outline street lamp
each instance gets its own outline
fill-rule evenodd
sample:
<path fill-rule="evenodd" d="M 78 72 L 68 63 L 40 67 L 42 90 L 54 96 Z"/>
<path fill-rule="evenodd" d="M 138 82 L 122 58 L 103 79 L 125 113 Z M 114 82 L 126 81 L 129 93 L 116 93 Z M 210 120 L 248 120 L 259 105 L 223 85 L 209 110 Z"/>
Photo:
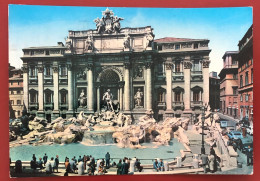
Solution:
<path fill-rule="evenodd" d="M 202 115 L 201 117 L 202 121 L 202 141 L 201 154 L 205 154 L 204 138 L 204 129 L 205 115 L 205 109 L 207 109 L 208 105 L 206 104 L 201 107 Z"/>

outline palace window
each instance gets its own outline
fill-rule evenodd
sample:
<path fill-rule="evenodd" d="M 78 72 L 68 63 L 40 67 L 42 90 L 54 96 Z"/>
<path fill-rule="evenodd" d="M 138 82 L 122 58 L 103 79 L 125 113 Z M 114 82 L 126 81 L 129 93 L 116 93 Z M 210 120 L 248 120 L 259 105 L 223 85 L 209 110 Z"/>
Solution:
<path fill-rule="evenodd" d="M 243 94 L 241 94 L 240 98 L 240 102 L 243 102 Z"/>
<path fill-rule="evenodd" d="M 30 73 L 28 74 L 32 77 L 36 77 L 37 76 L 36 71 L 36 67 L 34 66 L 30 66 L 29 71 Z"/>
<path fill-rule="evenodd" d="M 200 96 L 200 93 L 196 91 L 197 92 L 193 92 L 193 101 L 198 102 L 196 101 L 201 101 L 199 100 Z"/>
<path fill-rule="evenodd" d="M 61 76 L 66 76 L 67 74 L 67 67 L 65 65 L 61 65 L 60 68 L 60 72 L 59 72 Z"/>
<path fill-rule="evenodd" d="M 10 100 L 11 105 L 14 105 L 14 100 Z"/>
<path fill-rule="evenodd" d="M 240 87 L 243 87 L 243 75 L 241 75 L 240 78 Z"/>
<path fill-rule="evenodd" d="M 246 72 L 245 79 L 245 85 L 248 85 L 248 72 Z"/>
<path fill-rule="evenodd" d="M 176 44 L 175 46 L 175 50 L 179 50 L 180 48 L 180 44 Z"/>
<path fill-rule="evenodd" d="M 201 65 L 199 60 L 194 60 L 193 65 L 193 71 L 201 71 Z"/>
<path fill-rule="evenodd" d="M 52 91 L 48 89 L 45 91 L 45 103 L 48 104 L 52 103 Z"/>
<path fill-rule="evenodd" d="M 181 72 L 180 65 L 180 61 L 176 61 L 175 64 L 175 72 Z"/>
<path fill-rule="evenodd" d="M 236 87 L 231 88 L 233 89 L 233 95 L 237 95 L 238 93 L 237 89 L 238 91 L 238 88 Z"/>
<path fill-rule="evenodd" d="M 67 102 L 67 91 L 65 90 L 61 90 L 60 93 L 61 98 L 60 103 L 62 104 L 66 104 Z"/>
<path fill-rule="evenodd" d="M 194 43 L 194 49 L 198 49 L 198 43 Z"/>
<path fill-rule="evenodd" d="M 253 83 L 253 69 L 251 69 L 251 83 Z"/>
<path fill-rule="evenodd" d="M 20 116 L 20 111 L 17 111 L 17 115 Z"/>
<path fill-rule="evenodd" d="M 233 75 L 233 79 L 238 79 L 238 74 L 236 73 L 234 74 Z"/>
<path fill-rule="evenodd" d="M 46 66 L 45 69 L 44 74 L 45 72 L 45 76 L 50 76 L 51 74 L 51 70 L 50 66 Z"/>
<path fill-rule="evenodd" d="M 17 100 L 17 105 L 21 105 L 21 100 Z"/>
<path fill-rule="evenodd" d="M 181 102 L 181 92 L 175 92 L 175 102 Z"/>
<path fill-rule="evenodd" d="M 30 103 L 37 103 L 37 92 L 35 90 L 31 90 L 33 91 L 30 91 Z"/>
<path fill-rule="evenodd" d="M 247 103 L 249 99 L 249 95 L 247 93 L 245 96 L 245 100 Z"/>

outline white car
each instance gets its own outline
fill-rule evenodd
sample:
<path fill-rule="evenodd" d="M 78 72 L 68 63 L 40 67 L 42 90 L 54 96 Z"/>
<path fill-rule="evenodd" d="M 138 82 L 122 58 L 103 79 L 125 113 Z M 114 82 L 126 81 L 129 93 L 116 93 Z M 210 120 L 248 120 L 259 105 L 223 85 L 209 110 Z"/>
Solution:
<path fill-rule="evenodd" d="M 247 130 L 247 134 L 252 135 L 253 135 L 253 128 L 254 127 L 250 126 L 246 128 Z"/>

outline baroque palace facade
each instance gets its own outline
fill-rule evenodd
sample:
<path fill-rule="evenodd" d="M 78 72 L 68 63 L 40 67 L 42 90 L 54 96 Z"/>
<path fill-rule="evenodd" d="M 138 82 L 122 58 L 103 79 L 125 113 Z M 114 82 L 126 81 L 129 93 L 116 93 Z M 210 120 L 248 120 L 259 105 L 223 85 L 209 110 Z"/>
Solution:
<path fill-rule="evenodd" d="M 121 111 L 125 114 L 131 115 L 134 120 L 145 114 L 146 111 L 152 109 L 156 118 L 160 120 L 168 116 L 181 116 L 190 115 L 194 113 L 199 113 L 202 105 L 209 102 L 209 54 L 211 50 L 208 47 L 209 40 L 205 39 L 188 39 L 167 37 L 159 39 L 154 39 L 153 29 L 149 26 L 134 28 L 120 28 L 120 22 L 124 19 L 115 16 L 111 10 L 106 8 L 101 19 L 97 18 L 95 21 L 97 29 L 93 30 L 75 31 L 70 31 L 65 45 L 59 41 L 57 46 L 33 47 L 23 49 L 24 54 L 22 58 L 23 64 L 24 103 L 29 113 L 51 120 L 61 116 L 66 118 L 77 115 L 81 111 L 87 114 L 92 114 L 104 110 L 105 96 L 108 92 L 113 95 L 111 99 L 115 108 Z"/>

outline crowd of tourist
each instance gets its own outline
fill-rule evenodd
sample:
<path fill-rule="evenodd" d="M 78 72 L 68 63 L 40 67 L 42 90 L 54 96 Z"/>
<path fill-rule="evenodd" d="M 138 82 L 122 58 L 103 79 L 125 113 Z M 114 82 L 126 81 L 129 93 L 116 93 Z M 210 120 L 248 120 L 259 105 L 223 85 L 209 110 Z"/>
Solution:
<path fill-rule="evenodd" d="M 71 173 L 82 175 L 84 174 L 91 175 L 97 174 L 98 175 L 104 175 L 110 167 L 113 167 L 117 169 L 117 174 L 120 175 L 129 174 L 130 164 L 134 165 L 135 170 L 141 172 L 143 169 L 139 160 L 139 159 L 135 158 L 131 159 L 126 157 L 122 159 L 121 158 L 117 164 L 115 162 L 111 163 L 110 162 L 111 160 L 109 152 L 107 152 L 104 158 L 99 159 L 95 160 L 95 158 L 91 155 L 87 155 L 79 156 L 77 159 L 76 156 L 75 156 L 71 158 L 65 157 L 64 163 L 65 171 L 64 176 L 68 176 L 70 172 Z M 45 153 L 43 157 L 39 157 L 38 161 L 34 153 L 30 162 L 30 166 L 34 173 L 36 169 L 44 170 L 45 168 L 46 174 L 56 173 L 54 172 L 59 173 L 58 168 L 59 170 L 60 162 L 59 157 L 57 154 L 54 160 L 54 157 L 50 157 L 50 159 L 48 159 L 48 155 Z M 20 173 L 18 172 L 22 172 L 22 162 L 18 159 L 15 164 L 15 172 Z"/>

